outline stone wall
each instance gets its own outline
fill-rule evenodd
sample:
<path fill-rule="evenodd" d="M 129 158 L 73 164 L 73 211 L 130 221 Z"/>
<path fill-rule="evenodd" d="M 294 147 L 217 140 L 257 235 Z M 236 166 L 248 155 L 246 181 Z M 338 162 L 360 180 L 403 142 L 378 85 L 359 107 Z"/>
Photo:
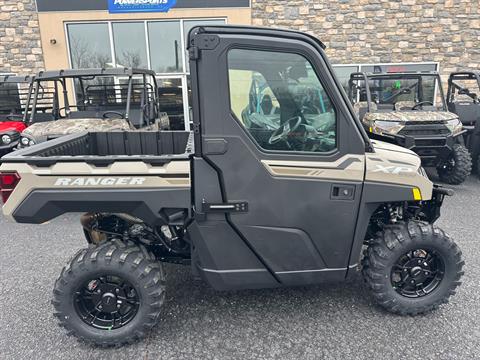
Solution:
<path fill-rule="evenodd" d="M 36 9 L 35 0 L 0 0 L 0 73 L 28 74 L 35 73 L 44 68 L 44 65 L 40 37 L 40 33 Z"/>
<path fill-rule="evenodd" d="M 274 0 L 252 0 L 252 9 L 253 25 L 259 25 L 290 28 L 308 32 L 319 37 L 328 47 L 327 53 L 333 63 L 341 63 L 439 62 L 442 75 L 463 68 L 480 69 L 480 6 L 478 0 Z"/>

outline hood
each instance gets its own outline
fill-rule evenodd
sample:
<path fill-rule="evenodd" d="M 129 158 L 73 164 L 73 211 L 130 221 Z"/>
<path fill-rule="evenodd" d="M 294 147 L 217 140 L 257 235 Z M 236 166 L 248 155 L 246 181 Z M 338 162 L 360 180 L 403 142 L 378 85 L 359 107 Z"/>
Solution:
<path fill-rule="evenodd" d="M 419 158 L 418 157 L 418 155 L 412 151 L 403 147 L 386 142 L 378 140 L 374 140 L 372 139 L 370 140 L 373 146 L 375 151 L 382 151 L 380 152 L 389 151 L 397 153 L 406 154 Z"/>
<path fill-rule="evenodd" d="M 22 132 L 26 127 L 25 123 L 24 123 L 20 121 L 2 121 L 4 122 L 0 122 L 0 134 L 5 132 L 12 131 Z"/>
<path fill-rule="evenodd" d="M 430 181 L 421 167 L 421 160 L 419 156 L 413 152 L 409 150 L 399 146 L 376 140 L 371 141 L 374 148 L 375 152 L 366 154 L 366 181 L 381 183 L 396 184 L 404 187 L 409 186 L 420 190 L 423 200 L 431 199 L 433 187 L 433 183 Z"/>
<path fill-rule="evenodd" d="M 377 120 L 382 121 L 409 122 L 432 122 L 453 120 L 459 118 L 456 114 L 446 111 L 390 111 L 386 112 L 372 112 L 368 113 L 364 116 L 363 121 L 373 121 Z"/>
<path fill-rule="evenodd" d="M 131 130 L 131 128 L 127 120 L 123 119 L 102 119 L 95 118 L 91 119 L 63 119 L 55 121 L 43 122 L 33 124 L 22 132 L 22 134 L 32 138 L 37 142 L 47 141 L 46 140 L 64 135 L 86 131 L 97 132 Z"/>

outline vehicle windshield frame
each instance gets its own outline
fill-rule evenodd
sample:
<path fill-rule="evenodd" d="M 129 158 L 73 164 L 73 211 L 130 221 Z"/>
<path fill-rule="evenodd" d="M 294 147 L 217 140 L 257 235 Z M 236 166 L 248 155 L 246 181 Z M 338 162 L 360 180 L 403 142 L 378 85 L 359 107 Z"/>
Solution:
<path fill-rule="evenodd" d="M 369 112 L 371 112 L 373 107 L 371 105 L 375 103 L 372 99 L 372 92 L 370 82 L 372 81 L 385 79 L 386 80 L 416 79 L 421 80 L 421 78 L 434 78 L 434 85 L 433 104 L 437 111 L 448 111 L 444 91 L 439 73 L 435 72 L 421 72 L 399 73 L 380 73 L 376 74 L 370 73 L 352 73 L 349 82 L 349 97 L 353 104 L 354 103 L 358 102 L 358 90 L 365 89 Z M 354 88 L 356 81 L 358 85 L 358 81 L 364 81 L 363 86 L 357 86 Z M 438 96 L 441 100 L 441 104 L 438 103 Z M 365 85 L 369 83 L 369 87 Z M 423 82 L 419 81 L 420 85 Z"/>
<path fill-rule="evenodd" d="M 71 107 L 75 108 L 78 105 L 76 86 L 80 86 L 79 90 L 85 100 L 86 88 L 84 81 L 102 78 L 124 79 L 127 80 L 127 93 L 125 102 L 124 119 L 132 125 L 130 117 L 131 113 L 134 84 L 135 79 L 143 79 L 144 88 L 147 88 L 147 84 L 151 84 L 153 88 L 152 94 L 157 110 L 157 117 L 160 112 L 158 90 L 158 85 L 155 72 L 143 69 L 125 68 L 114 68 L 110 69 L 77 69 L 61 70 L 40 72 L 34 80 L 30 96 L 32 100 L 31 112 L 25 111 L 24 122 L 31 124 L 35 122 L 35 114 L 37 113 L 39 96 L 42 83 L 50 82 L 54 83 L 54 92 L 53 107 L 52 111 L 53 117 L 52 121 L 60 121 L 69 117 L 62 117 L 59 113 L 64 107 L 67 112 L 71 111 Z M 73 97 L 69 99 L 69 93 L 73 90 Z M 64 106 L 60 107 L 60 96 L 62 100 Z M 115 89 L 116 94 L 122 89 Z M 71 104 L 71 99 L 77 104 Z M 71 84 L 66 83 L 71 79 Z M 117 85 L 114 80 L 114 87 Z M 103 111 L 108 113 L 108 110 Z"/>

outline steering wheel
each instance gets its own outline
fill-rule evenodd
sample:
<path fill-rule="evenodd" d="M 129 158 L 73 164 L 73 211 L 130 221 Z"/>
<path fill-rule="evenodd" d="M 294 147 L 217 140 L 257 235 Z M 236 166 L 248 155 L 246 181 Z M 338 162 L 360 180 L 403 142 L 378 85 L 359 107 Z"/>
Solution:
<path fill-rule="evenodd" d="M 280 126 L 277 130 L 274 131 L 268 141 L 269 145 L 273 145 L 281 141 L 286 141 L 289 135 L 298 129 L 301 124 L 303 120 L 301 116 L 296 116 L 291 118 Z"/>
<path fill-rule="evenodd" d="M 7 116 L 6 119 L 10 121 L 23 121 L 23 115 L 11 114 Z"/>
<path fill-rule="evenodd" d="M 432 102 L 428 101 L 421 101 L 423 102 L 419 102 L 414 105 L 411 109 L 412 110 L 417 110 L 417 108 L 421 106 L 423 107 L 423 105 L 428 105 L 433 106 L 434 104 Z"/>
<path fill-rule="evenodd" d="M 125 114 L 115 111 L 107 111 L 103 113 L 102 117 L 105 119 L 110 119 L 114 118 L 125 119 Z M 112 117 L 108 115 L 110 115 L 115 115 Z"/>

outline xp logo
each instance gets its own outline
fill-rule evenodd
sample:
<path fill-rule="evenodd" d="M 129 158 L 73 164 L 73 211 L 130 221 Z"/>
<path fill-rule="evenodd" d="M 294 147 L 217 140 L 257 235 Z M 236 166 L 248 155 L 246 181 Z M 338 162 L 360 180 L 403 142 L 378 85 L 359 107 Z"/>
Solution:
<path fill-rule="evenodd" d="M 376 168 L 371 172 L 378 173 L 393 174 L 397 175 L 402 174 L 413 173 L 415 172 L 413 168 L 409 167 L 389 166 L 385 166 L 377 164 L 376 163 Z"/>

